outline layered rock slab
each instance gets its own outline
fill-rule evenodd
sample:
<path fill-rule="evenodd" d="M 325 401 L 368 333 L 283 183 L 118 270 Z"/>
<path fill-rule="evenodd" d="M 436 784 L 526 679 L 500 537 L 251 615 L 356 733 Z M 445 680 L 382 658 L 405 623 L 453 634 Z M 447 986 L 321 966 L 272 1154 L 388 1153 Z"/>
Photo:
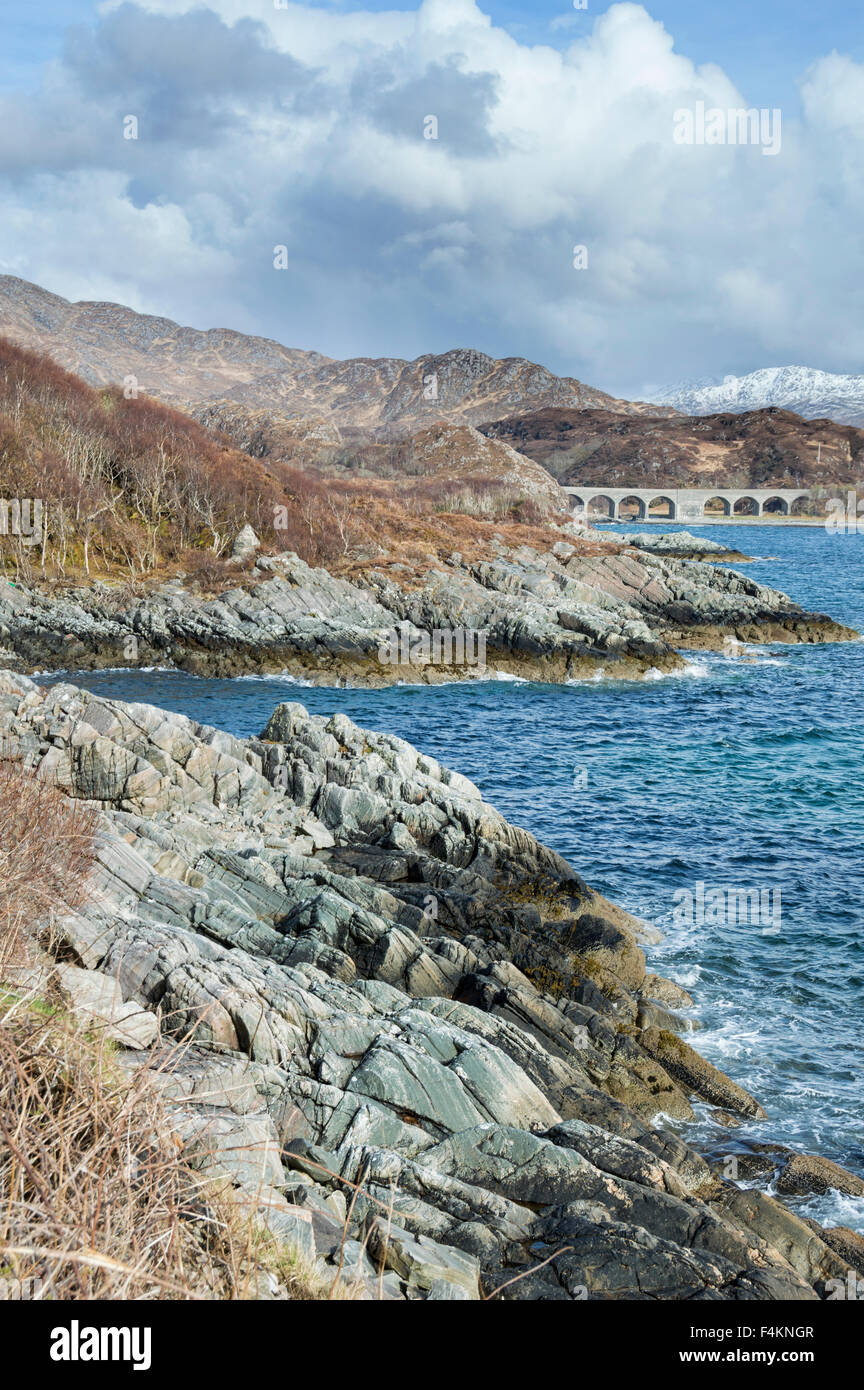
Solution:
<path fill-rule="evenodd" d="M 700 1156 L 656 1119 L 658 1112 L 688 1117 L 699 1096 L 756 1114 L 759 1104 L 712 1068 L 665 1066 L 650 1024 L 640 1026 L 640 1007 L 654 998 L 686 1007 L 686 995 L 645 972 L 643 925 L 593 891 L 569 864 L 485 803 L 475 785 L 394 737 L 361 730 L 344 716 L 313 718 L 298 704 L 279 706 L 260 737 L 245 740 L 149 706 L 105 700 L 68 684 L 44 690 L 22 676 L 0 673 L 0 748 L 100 812 L 87 902 L 73 911 L 59 906 L 46 936 L 73 981 L 89 973 L 134 1013 L 155 1020 L 125 1064 L 140 1067 L 143 1049 L 189 1156 L 226 1179 L 262 1222 L 336 1268 L 349 1252 L 364 1296 L 415 1298 L 585 1298 L 813 1298 L 848 1265 L 808 1227 L 760 1212 L 757 1230 L 746 1230 L 733 1188 L 715 1179 Z"/>

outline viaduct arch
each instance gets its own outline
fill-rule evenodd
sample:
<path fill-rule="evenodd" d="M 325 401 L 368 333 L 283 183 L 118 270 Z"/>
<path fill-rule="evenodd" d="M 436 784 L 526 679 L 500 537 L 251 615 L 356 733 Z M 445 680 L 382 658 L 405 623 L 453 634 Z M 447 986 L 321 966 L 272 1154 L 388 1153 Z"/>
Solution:
<path fill-rule="evenodd" d="M 651 504 L 666 503 L 666 512 L 653 520 L 696 521 L 704 519 L 706 503 L 719 499 L 725 516 L 790 515 L 794 502 L 810 498 L 809 489 L 747 488 L 734 489 L 650 488 L 611 488 L 590 484 L 568 486 L 563 489 L 572 499 L 571 503 L 577 514 L 596 515 L 601 507 L 610 520 L 620 520 L 620 504 L 632 501 L 637 504 L 637 520 L 648 520 Z"/>

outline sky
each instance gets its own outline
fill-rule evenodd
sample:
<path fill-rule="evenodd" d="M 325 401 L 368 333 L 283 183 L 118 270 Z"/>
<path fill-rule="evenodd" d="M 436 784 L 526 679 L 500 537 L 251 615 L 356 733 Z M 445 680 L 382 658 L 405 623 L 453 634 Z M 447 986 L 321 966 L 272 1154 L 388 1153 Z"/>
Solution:
<path fill-rule="evenodd" d="M 666 385 L 791 363 L 856 374 L 864 371 L 864 309 L 860 250 L 864 225 L 864 18 L 850 0 L 733 0 L 707 5 L 688 0 L 576 5 L 560 0 L 395 0 L 395 4 L 273 0 L 4 0 L 0 26 L 0 273 L 19 275 L 69 299 L 111 300 L 202 328 L 227 326 L 334 356 L 412 356 L 470 345 L 495 357 L 522 356 L 625 397 L 649 396 Z M 764 113 L 745 143 L 735 143 L 726 112 L 741 107 Z M 698 113 L 720 111 L 712 135 Z"/>

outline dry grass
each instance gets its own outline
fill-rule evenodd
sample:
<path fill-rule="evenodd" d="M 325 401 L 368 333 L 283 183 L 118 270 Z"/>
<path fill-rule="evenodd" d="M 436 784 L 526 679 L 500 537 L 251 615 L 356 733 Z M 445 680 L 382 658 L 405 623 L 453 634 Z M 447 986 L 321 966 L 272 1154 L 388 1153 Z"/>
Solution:
<path fill-rule="evenodd" d="M 105 1036 L 86 1032 L 79 1021 L 40 1001 L 8 993 L 0 1004 L 0 1063 L 4 1079 L 0 1119 L 0 1187 L 4 1212 L 0 1225 L 0 1256 L 16 1278 L 39 1280 L 43 1296 L 64 1299 L 182 1297 L 192 1284 L 219 1292 L 219 1263 L 207 1260 L 186 1213 L 193 1214 L 194 1186 L 186 1184 L 175 1146 L 158 1111 L 154 1089 L 123 1079 Z"/>
<path fill-rule="evenodd" d="M 335 1269 L 325 1269 L 266 1230 L 260 1215 L 266 1196 L 240 1190 L 200 1169 L 207 1138 L 184 1150 L 153 1069 L 125 1069 L 103 1031 L 85 1028 L 55 1000 L 0 986 L 0 1276 L 36 1287 L 39 1297 L 60 1300 L 255 1300 L 267 1283 L 269 1296 L 306 1301 L 350 1301 L 366 1293 L 365 1285 Z M 165 1054 L 162 1067 L 176 1059 L 180 1045 Z"/>
<path fill-rule="evenodd" d="M 65 1300 L 121 1299 L 230 1300 L 259 1298 L 261 1279 L 273 1274 L 288 1298 L 320 1300 L 352 1296 L 335 1275 L 325 1276 L 304 1257 L 267 1234 L 250 1206 L 238 1203 L 227 1181 L 215 1181 L 186 1161 L 152 1072 L 139 1066 L 130 1077 L 102 1032 L 88 1030 L 56 1004 L 11 990 L 0 991 L 0 1141 L 0 1273 L 12 1279 L 35 1281 L 42 1298 Z"/>
<path fill-rule="evenodd" d="M 73 908 L 81 900 L 86 874 L 92 862 L 96 817 L 92 810 L 68 800 L 54 786 L 27 768 L 18 747 L 0 740 L 0 979 L 7 968 L 25 963 L 27 935 L 34 937 L 60 905 Z"/>

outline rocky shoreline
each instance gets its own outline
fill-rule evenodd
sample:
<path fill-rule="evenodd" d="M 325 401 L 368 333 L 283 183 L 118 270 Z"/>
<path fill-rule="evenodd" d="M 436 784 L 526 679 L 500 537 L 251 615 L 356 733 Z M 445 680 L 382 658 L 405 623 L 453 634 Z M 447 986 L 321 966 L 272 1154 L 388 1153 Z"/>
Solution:
<path fill-rule="evenodd" d="M 33 988 L 53 977 L 75 1008 L 113 1028 L 124 1067 L 149 1067 L 169 1106 L 179 1142 L 204 1172 L 229 1178 L 238 1195 L 280 1239 L 351 1275 L 370 1298 L 601 1300 L 819 1300 L 864 1272 L 864 1238 L 844 1228 L 823 1230 L 760 1189 L 728 1180 L 722 1162 L 728 1122 L 765 1117 L 761 1103 L 697 1054 L 686 1039 L 689 995 L 645 968 L 651 930 L 592 890 L 568 863 L 487 805 L 473 784 L 397 738 L 361 730 L 343 715 L 312 717 L 298 704 L 280 704 L 259 738 L 242 739 L 153 707 L 103 699 L 67 683 L 46 690 L 16 672 L 0 671 L 0 756 L 22 761 L 100 814 L 95 858 L 85 906 L 58 910 L 45 933 Z M 864 1190 L 862 1179 L 815 1155 L 790 1155 L 774 1145 L 767 1162 L 780 1191 Z M 715 1107 L 718 1138 L 711 1164 L 670 1127 L 692 1120 L 697 1101 Z"/>
<path fill-rule="evenodd" d="M 621 543 L 649 553 L 670 558 L 728 563 L 750 563 L 752 558 L 744 553 L 709 538 L 696 536 L 686 531 L 656 534 L 652 532 L 618 533 L 617 538 Z"/>
<path fill-rule="evenodd" d="M 720 648 L 731 638 L 747 643 L 849 641 L 859 635 L 823 614 L 806 613 L 785 595 L 717 565 L 665 555 L 661 536 L 646 551 L 595 535 L 556 542 L 549 551 L 497 544 L 486 558 L 430 555 L 422 571 L 397 562 L 385 567 L 370 565 L 347 577 L 310 567 L 292 554 L 250 556 L 233 586 L 210 595 L 180 578 L 133 590 L 97 582 L 69 586 L 0 582 L 0 665 L 26 673 L 123 667 L 175 667 L 200 675 L 228 677 L 251 673 L 283 673 L 318 684 L 383 686 L 402 681 L 430 683 L 497 673 L 555 682 L 594 676 L 639 677 L 651 670 L 672 671 L 685 665 L 678 648 Z M 425 635 L 463 630 L 484 634 L 484 662 L 432 661 L 421 653 Z M 381 658 L 396 628 L 419 655 L 403 663 Z"/>

